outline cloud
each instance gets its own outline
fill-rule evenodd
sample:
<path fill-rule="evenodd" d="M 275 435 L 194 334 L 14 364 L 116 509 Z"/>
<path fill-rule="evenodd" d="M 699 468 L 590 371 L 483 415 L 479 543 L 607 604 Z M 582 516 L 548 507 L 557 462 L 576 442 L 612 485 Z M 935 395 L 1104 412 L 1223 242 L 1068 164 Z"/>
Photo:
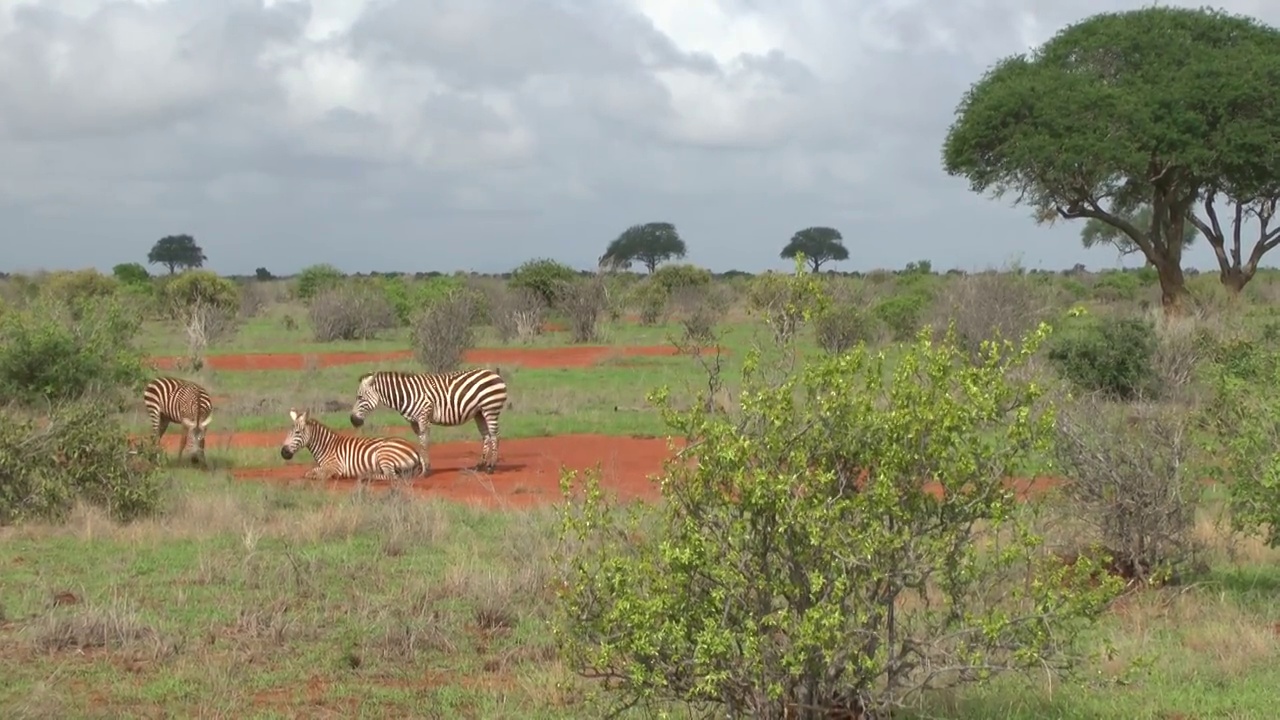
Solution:
<path fill-rule="evenodd" d="M 0 203 L 6 219 L 5 269 L 113 264 L 143 258 L 155 238 L 174 233 L 193 233 L 218 271 L 247 272 L 260 265 L 285 273 L 314 262 L 332 262 L 353 270 L 504 270 L 537 255 L 590 267 L 608 241 L 630 224 L 652 220 L 674 221 L 689 242 L 692 260 L 718 269 L 784 267 L 777 254 L 794 229 L 826 223 L 842 229 L 853 256 L 845 267 L 895 267 L 926 257 L 937 267 L 980 267 L 1013 259 L 1054 267 L 1115 262 L 1105 251 L 1081 251 L 1076 226 L 1036 227 L 1025 210 L 976 196 L 940 170 L 940 145 L 962 93 L 995 60 L 1042 42 L 1063 25 L 1099 11 L 1139 7 L 1141 3 L 1028 4 L 1005 0 L 835 2 L 831 0 L 466 0 L 118 0 L 0 0 Z M 1225 7 L 1278 23 L 1280 9 L 1240 0 Z M 1203 246 L 1190 259 L 1202 267 L 1213 262 Z"/>

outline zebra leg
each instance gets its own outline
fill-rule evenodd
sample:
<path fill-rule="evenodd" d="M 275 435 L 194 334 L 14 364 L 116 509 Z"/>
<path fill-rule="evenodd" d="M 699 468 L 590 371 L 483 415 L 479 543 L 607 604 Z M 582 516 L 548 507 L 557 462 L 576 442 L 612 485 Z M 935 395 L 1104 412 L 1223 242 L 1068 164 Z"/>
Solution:
<path fill-rule="evenodd" d="M 491 445 L 491 437 L 487 423 L 482 415 L 476 415 L 475 419 L 475 423 L 481 435 L 482 445 L 480 459 L 478 463 L 475 467 L 476 471 L 482 471 L 492 472 L 496 463 L 496 459 L 491 461 L 490 451 Z"/>
<path fill-rule="evenodd" d="M 430 469 L 429 447 L 430 435 L 430 423 L 424 420 L 415 421 L 415 429 L 422 449 L 420 454 L 423 466 L 423 473 L 426 474 Z"/>
<path fill-rule="evenodd" d="M 180 461 L 183 453 L 187 448 L 187 447 L 190 442 L 191 428 L 184 423 L 183 426 L 183 436 L 176 455 L 176 459 Z"/>

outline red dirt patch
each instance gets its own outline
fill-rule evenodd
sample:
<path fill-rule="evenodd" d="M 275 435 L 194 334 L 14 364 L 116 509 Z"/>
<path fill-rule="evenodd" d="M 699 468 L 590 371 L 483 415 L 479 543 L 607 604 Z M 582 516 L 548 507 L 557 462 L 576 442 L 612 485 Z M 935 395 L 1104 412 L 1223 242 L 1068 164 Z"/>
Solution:
<path fill-rule="evenodd" d="M 559 481 L 562 466 L 582 470 L 601 464 L 603 486 L 622 500 L 640 499 L 651 501 L 658 498 L 658 489 L 647 477 L 661 472 L 663 460 L 668 456 L 667 440 L 661 438 L 649 439 L 583 435 L 501 440 L 498 469 L 492 474 L 477 473 L 469 470 L 479 460 L 480 440 L 431 444 L 432 470 L 430 476 L 415 479 L 410 490 L 417 495 L 478 504 L 490 507 L 524 507 L 561 500 Z M 272 467 L 239 469 L 232 472 L 235 479 L 292 483 L 306 483 L 302 475 L 314 465 L 308 459 Z M 277 445 L 283 440 L 284 433 L 235 433 L 231 445 L 259 447 Z M 354 480 L 332 480 L 324 483 L 326 489 L 352 491 L 356 488 Z M 376 490 L 388 489 L 389 483 L 375 482 L 366 487 Z M 207 444 L 213 448 L 215 441 L 211 436 Z"/>
<path fill-rule="evenodd" d="M 590 367 L 613 357 L 652 357 L 673 356 L 678 353 L 673 346 L 615 347 L 611 346 L 576 346 L 552 348 L 487 348 L 468 351 L 464 357 L 464 362 L 481 365 L 544 368 Z M 205 358 L 205 367 L 216 370 L 234 371 L 297 370 L 367 363 L 403 361 L 412 359 L 412 351 L 322 353 L 263 353 L 210 355 Z M 178 357 L 157 357 L 150 360 L 156 370 L 173 370 L 183 359 Z"/>

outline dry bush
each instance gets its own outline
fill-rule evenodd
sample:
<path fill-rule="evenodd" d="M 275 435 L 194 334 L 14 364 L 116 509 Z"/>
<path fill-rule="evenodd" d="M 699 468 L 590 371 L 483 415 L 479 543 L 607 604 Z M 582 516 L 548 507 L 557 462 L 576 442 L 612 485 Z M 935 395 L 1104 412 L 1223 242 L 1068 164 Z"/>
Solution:
<path fill-rule="evenodd" d="M 234 336 L 240 327 L 241 319 L 234 308 L 222 305 L 210 304 L 198 301 L 193 305 L 176 310 L 179 320 L 187 339 L 187 356 L 184 369 L 198 371 L 203 368 L 204 357 L 208 347 Z"/>
<path fill-rule="evenodd" d="M 372 339 L 381 331 L 394 328 L 398 325 L 396 314 L 384 295 L 375 288 L 352 284 L 323 290 L 312 298 L 308 309 L 315 341 L 323 342 Z"/>
<path fill-rule="evenodd" d="M 465 352 L 474 346 L 474 328 L 477 312 L 476 298 L 472 293 L 461 290 L 453 290 L 418 314 L 411 322 L 411 342 L 416 358 L 428 372 L 446 372 L 458 369 L 461 365 Z"/>
<path fill-rule="evenodd" d="M 1202 491 L 1190 464 L 1194 441 L 1185 412 L 1151 403 L 1110 404 L 1093 395 L 1061 408 L 1053 454 L 1068 481 L 1064 487 L 1072 516 L 1087 525 L 1095 540 L 1111 554 L 1116 570 L 1139 582 L 1177 580 L 1199 560 L 1202 547 L 1196 536 L 1196 510 Z"/>
<path fill-rule="evenodd" d="M 827 289 L 831 302 L 813 318 L 815 337 L 820 347 L 829 354 L 838 355 L 851 349 L 861 342 L 872 345 L 879 341 L 881 327 L 876 317 L 867 310 L 875 304 L 870 292 L 847 283 L 832 282 Z"/>
<path fill-rule="evenodd" d="M 266 282 L 253 280 L 243 283 L 240 287 L 240 296 L 239 315 L 244 319 L 256 317 L 275 301 L 278 293 Z"/>
<path fill-rule="evenodd" d="M 600 320 L 610 304 L 604 280 L 600 275 L 575 281 L 565 286 L 560 297 L 559 307 L 569 321 L 571 341 L 577 343 L 595 342 L 600 339 Z"/>
<path fill-rule="evenodd" d="M 952 278 L 942 284 L 936 295 L 932 325 L 939 332 L 945 332 L 950 322 L 954 320 L 957 338 L 963 347 L 976 356 L 983 341 L 998 338 L 1010 339 L 1024 336 L 1050 315 L 1054 307 L 1052 289 L 1029 276 L 1007 271 L 990 271 Z"/>
<path fill-rule="evenodd" d="M 678 287 L 671 292 L 670 305 L 684 329 L 685 335 L 689 340 L 705 345 L 710 343 L 715 337 L 715 328 L 724 318 L 730 303 L 727 291 L 718 285 L 710 284 Z"/>
<path fill-rule="evenodd" d="M 541 295 L 532 289 L 516 287 L 512 288 L 500 286 L 488 289 L 488 315 L 500 341 L 505 344 L 514 339 L 527 343 L 541 334 L 547 309 L 545 302 Z"/>

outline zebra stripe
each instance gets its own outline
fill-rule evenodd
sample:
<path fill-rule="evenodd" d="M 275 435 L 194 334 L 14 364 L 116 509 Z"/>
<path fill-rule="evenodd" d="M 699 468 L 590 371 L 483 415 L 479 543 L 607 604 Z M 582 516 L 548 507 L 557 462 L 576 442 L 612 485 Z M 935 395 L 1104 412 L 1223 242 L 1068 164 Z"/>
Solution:
<path fill-rule="evenodd" d="M 157 443 L 167 430 L 171 422 L 181 424 L 184 429 L 184 437 L 176 456 L 180 459 L 184 450 L 189 452 L 192 462 L 203 462 L 206 432 L 211 420 L 212 402 L 209 393 L 201 386 L 191 381 L 175 377 L 161 376 L 153 379 L 145 386 L 143 394 L 144 404 L 151 422 L 153 432 Z"/>
<path fill-rule="evenodd" d="M 281 457 L 290 460 L 301 447 L 309 448 L 318 465 L 306 473 L 305 478 L 324 480 L 334 477 L 350 477 L 360 481 L 368 479 L 391 479 L 409 477 L 423 473 L 424 466 L 417 448 L 412 442 L 401 438 L 345 436 L 339 434 L 306 412 L 299 413 L 291 409 L 290 416 L 293 426 L 281 446 Z"/>
<path fill-rule="evenodd" d="M 476 469 L 492 472 L 496 467 L 498 451 L 499 416 L 508 399 L 507 385 L 496 369 L 481 368 L 442 373 L 409 373 L 390 371 L 366 373 L 360 377 L 356 400 L 350 415 L 351 425 L 361 427 L 367 415 L 382 406 L 396 410 L 409 422 L 421 445 L 424 468 L 430 469 L 429 446 L 430 425 L 458 426 L 473 418 L 482 438 L 481 459 Z"/>

